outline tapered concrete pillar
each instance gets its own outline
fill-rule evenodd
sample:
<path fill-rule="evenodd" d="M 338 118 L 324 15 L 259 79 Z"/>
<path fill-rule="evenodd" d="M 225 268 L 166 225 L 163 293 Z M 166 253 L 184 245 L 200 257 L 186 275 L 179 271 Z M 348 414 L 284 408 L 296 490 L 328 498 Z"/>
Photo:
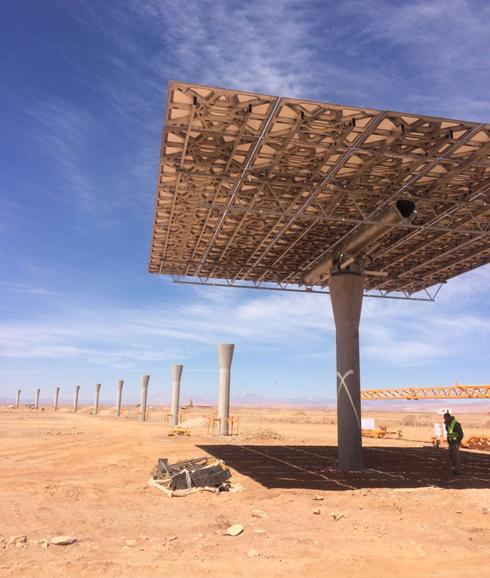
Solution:
<path fill-rule="evenodd" d="M 101 384 L 100 383 L 95 385 L 95 394 L 94 403 L 93 414 L 96 415 L 98 414 L 99 402 L 99 398 L 101 386 Z"/>
<path fill-rule="evenodd" d="M 140 411 L 139 420 L 143 422 L 146 421 L 147 400 L 148 386 L 150 375 L 143 375 L 142 379 L 141 388 Z"/>
<path fill-rule="evenodd" d="M 230 380 L 231 366 L 235 344 L 218 344 L 219 370 L 219 385 L 218 408 L 218 416 L 221 420 L 220 425 L 220 435 L 228 435 L 228 425 L 230 398 Z"/>
<path fill-rule="evenodd" d="M 18 389 L 17 392 L 15 408 L 17 409 L 19 408 L 21 392 L 21 389 Z"/>
<path fill-rule="evenodd" d="M 53 407 L 54 411 L 57 411 L 58 409 L 59 397 L 60 387 L 56 387 L 55 391 Z"/>
<path fill-rule="evenodd" d="M 172 397 L 171 404 L 172 422 L 172 426 L 177 426 L 179 418 L 180 387 L 181 375 L 182 375 L 183 365 L 172 365 Z"/>
<path fill-rule="evenodd" d="M 332 273 L 329 283 L 331 299 L 336 329 L 337 394 L 338 448 L 338 465 L 341 470 L 362 470 L 361 408 L 360 395 L 359 333 L 359 325 L 362 303 L 364 284 L 364 276 L 358 273 L 348 272 Z"/>
<path fill-rule="evenodd" d="M 116 391 L 116 400 L 115 413 L 115 417 L 120 417 L 121 413 L 122 393 L 123 388 L 124 380 L 119 380 L 117 384 Z"/>
<path fill-rule="evenodd" d="M 35 408 L 36 410 L 39 409 L 39 405 L 40 391 L 41 391 L 40 388 L 38 388 L 36 389 L 35 404 Z"/>
<path fill-rule="evenodd" d="M 75 386 L 74 395 L 74 397 L 73 412 L 76 413 L 78 409 L 79 394 L 80 386 L 76 385 L 78 386 Z"/>

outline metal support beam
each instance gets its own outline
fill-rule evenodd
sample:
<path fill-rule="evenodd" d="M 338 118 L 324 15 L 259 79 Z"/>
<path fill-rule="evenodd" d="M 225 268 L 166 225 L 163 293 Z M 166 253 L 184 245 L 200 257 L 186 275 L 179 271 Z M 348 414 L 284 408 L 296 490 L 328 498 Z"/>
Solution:
<path fill-rule="evenodd" d="M 178 173 L 173 196 L 167 231 L 165 238 L 164 246 L 162 252 L 162 259 L 165 259 L 170 235 L 178 191 L 181 175 L 181 173 Z M 195 105 L 193 105 L 191 110 L 190 121 L 187 129 L 182 153 L 179 168 L 182 169 L 184 164 L 186 152 L 192 126 L 192 122 L 196 111 Z"/>
<path fill-rule="evenodd" d="M 288 219 L 273 238 L 259 256 L 255 258 L 256 252 L 262 247 L 263 240 L 254 252 L 251 258 L 247 259 L 247 268 L 245 273 L 240 276 L 245 277 L 251 269 L 255 266 L 269 253 L 272 248 L 283 235 L 317 198 L 325 186 L 342 168 L 357 148 L 361 144 L 370 136 L 378 124 L 382 121 L 386 114 L 385 112 L 380 112 L 370 120 L 363 131 L 356 138 L 352 144 L 340 157 L 320 183 L 308 196 L 298 209 L 296 213 Z M 270 233 L 275 231 L 276 227 L 285 219 L 282 215 Z M 253 258 L 255 259 L 253 265 L 248 266 Z"/>
<path fill-rule="evenodd" d="M 293 292 L 321 294 L 330 294 L 329 289 L 320 289 L 315 287 L 294 285 L 294 283 L 266 283 L 260 282 L 256 284 L 252 282 L 212 281 L 177 275 L 172 275 L 173 283 L 180 284 L 244 289 Z M 386 291 L 377 290 L 373 290 L 375 293 L 370 290 L 364 292 L 364 297 L 371 298 L 380 298 L 387 299 L 416 301 L 433 302 L 434 298 L 430 296 L 424 297 L 409 295 L 404 292 L 390 293 Z"/>
<path fill-rule="evenodd" d="M 237 194 L 238 196 L 243 179 L 259 148 L 263 137 L 266 134 L 279 107 L 281 100 L 282 99 L 278 98 L 277 99 L 272 107 L 271 111 L 259 137 L 249 153 L 247 160 L 238 179 L 235 184 L 232 192 L 229 197 L 224 210 L 209 242 L 205 250 L 203 258 L 204 263 L 227 217 L 228 211 L 235 201 Z M 199 274 L 199 269 L 197 273 Z"/>
<path fill-rule="evenodd" d="M 390 203 L 404 193 L 411 186 L 427 174 L 445 158 L 451 155 L 459 148 L 464 145 L 483 128 L 484 124 L 480 124 L 470 129 L 469 127 L 458 140 L 441 155 L 437 156 L 428 164 L 424 168 L 417 172 L 406 181 L 400 188 L 396 188 L 394 192 L 389 192 L 387 198 L 368 215 L 366 221 L 376 218 L 377 214 L 382 210 Z M 333 243 L 325 250 L 308 262 L 306 269 L 312 266 L 324 257 L 329 254 L 349 236 L 355 232 L 360 225 L 356 225 L 348 232 Z"/>
<path fill-rule="evenodd" d="M 327 223 L 351 224 L 356 226 L 384 224 L 382 217 L 378 217 L 368 218 L 369 217 L 358 218 L 339 214 L 333 215 L 320 210 L 314 213 L 296 215 L 289 208 L 285 211 L 273 209 L 267 209 L 248 207 L 230 207 L 227 211 L 228 214 L 233 214 L 251 216 L 258 218 L 271 217 L 282 217 L 280 218 L 294 217 L 295 222 L 313 222 L 313 224 L 329 224 Z M 466 228 L 457 225 L 453 226 L 439 226 L 431 224 L 442 219 L 437 218 L 428 223 L 417 224 L 409 221 L 402 221 L 389 224 L 389 227 L 394 230 L 414 230 L 413 235 L 423 232 L 449 233 L 463 235 L 480 236 L 487 233 L 480 228 Z M 226 205 L 222 203 L 217 203 L 211 204 L 207 202 L 198 201 L 196 202 L 188 202 L 189 210 L 197 208 L 210 209 L 216 211 L 219 215 L 225 209 Z M 254 271 L 258 268 L 254 266 Z M 484 212 L 489 211 L 486 208 Z M 203 263 L 205 259 L 201 259 Z"/>
<path fill-rule="evenodd" d="M 223 172 L 227 172 L 232 162 L 234 153 L 237 149 L 240 143 L 248 123 L 251 114 L 248 114 L 245 119 L 237 139 L 235 141 L 234 145 Z M 191 258 L 192 259 L 194 258 L 197 252 L 207 228 L 209 220 L 213 211 L 209 209 L 194 247 Z M 212 202 L 214 202 L 219 195 L 224 181 L 220 180 L 215 189 L 213 195 Z M 244 177 L 245 173 L 244 171 L 234 187 L 237 188 Z M 255 151 L 258 143 L 261 139 L 258 139 L 253 150 Z"/>
<path fill-rule="evenodd" d="M 404 278 L 408 276 L 410 278 L 413 271 L 416 271 L 429 265 L 437 261 L 439 261 L 447 257 L 453 253 L 457 252 L 480 240 L 480 238 L 471 238 L 465 242 L 451 247 L 444 251 L 432 257 L 410 267 L 406 268 L 398 274 L 397 278 L 400 279 Z M 490 249 L 490 243 L 482 247 L 478 248 L 478 250 L 486 250 Z M 388 283 L 385 282 L 378 284 L 377 288 L 381 289 Z"/>

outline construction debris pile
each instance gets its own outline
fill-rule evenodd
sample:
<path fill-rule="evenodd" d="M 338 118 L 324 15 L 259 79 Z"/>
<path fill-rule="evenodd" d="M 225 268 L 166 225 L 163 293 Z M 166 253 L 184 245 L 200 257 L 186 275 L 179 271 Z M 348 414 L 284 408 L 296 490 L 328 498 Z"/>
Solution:
<path fill-rule="evenodd" d="M 490 451 L 490 436 L 480 435 L 473 435 L 466 440 L 462 442 L 461 447 L 465 449 L 471 449 L 483 451 Z M 433 447 L 447 447 L 447 441 L 444 436 L 432 436 L 431 440 Z"/>
<path fill-rule="evenodd" d="M 149 482 L 150 485 L 159 489 L 170 496 L 182 496 L 199 491 L 205 490 L 215 492 L 226 491 L 231 488 L 229 481 L 231 477 L 231 472 L 224 462 L 215 458 L 206 456 L 200 458 L 180 461 L 170 465 L 168 459 L 164 458 L 159 458 L 154 470 L 153 475 Z"/>
<path fill-rule="evenodd" d="M 469 449 L 474 449 L 486 451 L 490 451 L 490 437 L 483 435 L 474 435 L 469 437 L 466 441 L 462 443 L 462 447 Z"/>

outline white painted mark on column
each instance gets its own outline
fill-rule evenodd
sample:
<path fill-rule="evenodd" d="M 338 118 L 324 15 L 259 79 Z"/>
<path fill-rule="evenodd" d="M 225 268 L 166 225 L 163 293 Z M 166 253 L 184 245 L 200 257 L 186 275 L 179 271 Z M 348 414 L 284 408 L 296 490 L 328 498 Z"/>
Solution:
<path fill-rule="evenodd" d="M 359 428 L 361 430 L 361 421 L 354 403 L 345 381 L 347 377 L 355 374 L 352 369 L 346 372 L 343 376 L 337 371 L 337 376 L 339 381 L 337 391 L 337 396 L 339 395 L 341 387 L 342 389 L 343 387 L 350 401 L 351 406 L 354 412 Z"/>

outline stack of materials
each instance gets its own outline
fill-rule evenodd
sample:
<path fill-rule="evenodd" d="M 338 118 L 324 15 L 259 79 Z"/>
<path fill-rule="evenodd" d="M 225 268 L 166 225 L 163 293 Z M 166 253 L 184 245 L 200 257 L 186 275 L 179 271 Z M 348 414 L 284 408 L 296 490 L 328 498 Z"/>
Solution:
<path fill-rule="evenodd" d="M 198 491 L 205 490 L 217 492 L 229 489 L 229 485 L 228 481 L 231 477 L 231 473 L 229 469 L 222 460 L 206 456 L 201 458 L 181 461 L 170 465 L 167 458 L 160 458 L 155 466 L 150 485 L 159 489 L 171 496 L 181 496 Z"/>
<path fill-rule="evenodd" d="M 191 432 L 189 428 L 185 427 L 178 426 L 174 426 L 168 433 L 168 436 L 190 436 Z"/>
<path fill-rule="evenodd" d="M 462 443 L 462 447 L 469 449 L 474 449 L 486 451 L 490 451 L 490 437 L 483 435 L 475 435 L 470 437 L 469 437 L 467 441 Z"/>

